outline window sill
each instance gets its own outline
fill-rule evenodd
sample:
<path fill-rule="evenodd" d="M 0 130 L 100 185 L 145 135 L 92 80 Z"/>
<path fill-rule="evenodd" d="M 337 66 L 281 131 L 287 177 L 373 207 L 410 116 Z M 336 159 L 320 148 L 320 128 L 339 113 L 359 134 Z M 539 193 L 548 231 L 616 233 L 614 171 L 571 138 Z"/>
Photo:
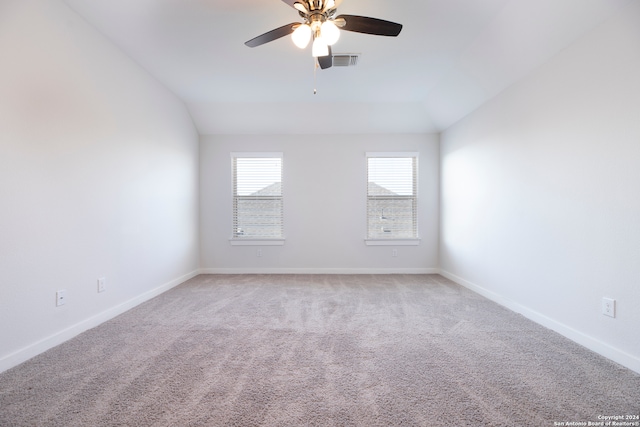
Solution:
<path fill-rule="evenodd" d="M 365 244 L 368 246 L 416 246 L 420 245 L 421 239 L 365 239 Z"/>
<path fill-rule="evenodd" d="M 281 246 L 285 244 L 285 239 L 230 239 L 229 241 L 231 246 Z"/>

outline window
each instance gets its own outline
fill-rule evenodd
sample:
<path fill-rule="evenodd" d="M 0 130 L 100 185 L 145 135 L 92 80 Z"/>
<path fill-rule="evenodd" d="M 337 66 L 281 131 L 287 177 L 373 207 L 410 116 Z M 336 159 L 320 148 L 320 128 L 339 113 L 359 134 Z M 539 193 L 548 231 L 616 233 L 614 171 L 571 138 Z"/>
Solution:
<path fill-rule="evenodd" d="M 283 157 L 281 153 L 231 153 L 232 160 L 233 202 L 233 217 L 232 244 L 283 244 L 283 207 L 282 174 Z"/>
<path fill-rule="evenodd" d="M 367 153 L 367 244 L 392 244 L 418 244 L 417 203 L 417 187 L 418 153 Z"/>

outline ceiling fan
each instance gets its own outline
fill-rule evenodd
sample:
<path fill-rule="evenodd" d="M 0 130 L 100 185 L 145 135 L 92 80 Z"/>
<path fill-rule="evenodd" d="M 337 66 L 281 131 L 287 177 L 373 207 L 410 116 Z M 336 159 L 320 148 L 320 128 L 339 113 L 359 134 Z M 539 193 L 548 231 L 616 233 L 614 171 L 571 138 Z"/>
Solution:
<path fill-rule="evenodd" d="M 297 10 L 300 16 L 304 19 L 303 23 L 291 23 L 270 31 L 245 42 L 248 47 L 256 47 L 291 34 L 294 44 L 303 50 L 313 38 L 312 49 L 312 56 L 317 58 L 320 68 L 325 69 L 332 66 L 332 59 L 331 46 L 337 42 L 340 36 L 340 29 L 353 32 L 375 35 L 396 37 L 402 30 L 401 24 L 374 18 L 354 15 L 343 15 L 335 16 L 341 0 L 281 0 Z"/>

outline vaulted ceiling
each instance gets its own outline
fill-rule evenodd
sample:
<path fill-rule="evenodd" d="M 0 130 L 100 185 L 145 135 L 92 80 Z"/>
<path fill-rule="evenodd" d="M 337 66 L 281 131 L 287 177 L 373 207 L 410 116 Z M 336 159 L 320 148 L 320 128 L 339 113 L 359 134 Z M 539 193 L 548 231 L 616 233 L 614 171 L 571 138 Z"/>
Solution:
<path fill-rule="evenodd" d="M 288 23 L 301 21 L 296 10 L 280 0 L 63 0 L 74 10 L 186 103 L 200 134 L 425 133 L 442 131 L 541 65 L 562 49 L 609 17 L 615 10 L 631 0 L 343 0 L 337 13 L 369 16 L 403 24 L 404 28 L 398 38 L 374 36 L 342 31 L 341 38 L 333 48 L 334 53 L 355 53 L 361 55 L 357 66 L 317 70 L 314 81 L 314 62 L 309 48 L 303 51 L 294 46 L 289 36 L 255 48 L 245 47 L 244 42 L 258 35 Z"/>

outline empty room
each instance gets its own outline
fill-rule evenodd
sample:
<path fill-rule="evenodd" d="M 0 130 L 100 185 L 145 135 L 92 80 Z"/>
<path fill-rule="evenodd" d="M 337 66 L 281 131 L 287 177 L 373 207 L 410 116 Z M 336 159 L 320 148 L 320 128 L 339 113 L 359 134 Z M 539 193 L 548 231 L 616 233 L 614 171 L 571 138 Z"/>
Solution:
<path fill-rule="evenodd" d="M 0 426 L 640 426 L 640 1 L 636 0 L 111 0 L 0 0 Z"/>

